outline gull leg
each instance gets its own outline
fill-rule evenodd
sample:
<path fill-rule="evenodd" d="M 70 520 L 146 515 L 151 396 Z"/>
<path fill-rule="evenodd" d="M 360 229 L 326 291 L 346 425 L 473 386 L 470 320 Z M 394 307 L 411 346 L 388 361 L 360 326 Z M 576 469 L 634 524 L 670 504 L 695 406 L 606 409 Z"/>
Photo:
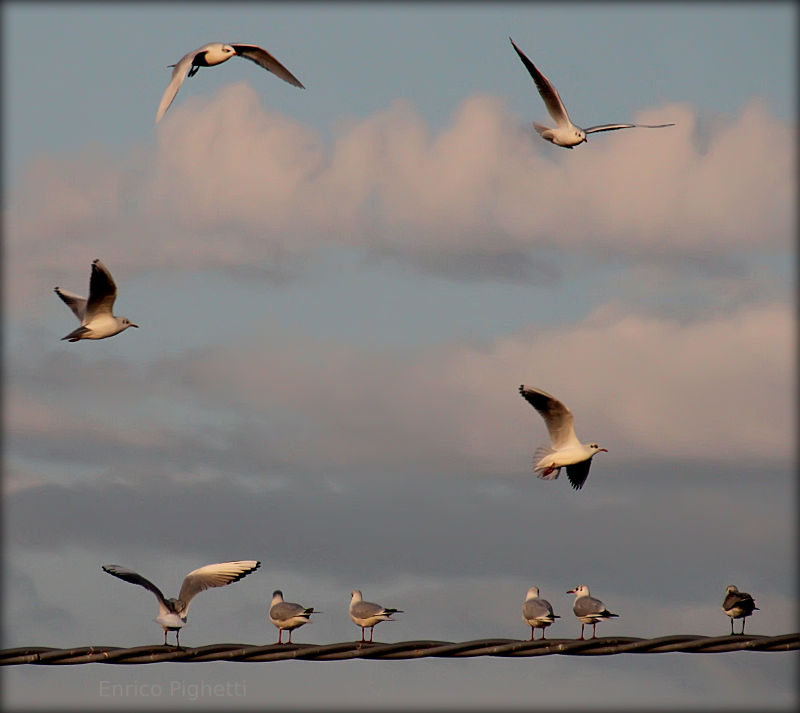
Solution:
<path fill-rule="evenodd" d="M 592 622 L 593 630 L 592 639 L 596 638 L 596 622 Z"/>
<path fill-rule="evenodd" d="M 731 622 L 731 630 L 730 635 L 733 635 L 734 633 L 734 629 L 733 618 L 732 616 L 730 620 Z"/>
<path fill-rule="evenodd" d="M 289 635 L 288 642 L 290 645 L 292 642 L 292 631 L 290 628 L 288 631 Z"/>
<path fill-rule="evenodd" d="M 579 638 L 580 640 L 584 640 L 584 628 L 585 624 L 583 623 L 582 622 L 581 634 Z"/>
<path fill-rule="evenodd" d="M 741 633 L 743 636 L 744 632 L 746 620 L 746 617 L 743 617 Z"/>
<path fill-rule="evenodd" d="M 361 626 L 362 631 L 361 642 L 365 642 L 365 627 Z"/>
<path fill-rule="evenodd" d="M 179 637 L 179 629 L 176 629 L 176 644 L 178 648 L 180 648 Z"/>
<path fill-rule="evenodd" d="M 373 640 L 374 629 L 374 625 L 370 627 L 370 635 L 369 642 L 372 642 Z"/>
<path fill-rule="evenodd" d="M 167 630 L 165 627 L 164 632 L 164 645 L 167 645 Z"/>
<path fill-rule="evenodd" d="M 281 644 L 282 644 L 282 629 L 280 628 L 277 630 L 279 631 L 279 635 L 278 639 L 276 643 Z"/>
<path fill-rule="evenodd" d="M 545 639 L 545 635 L 546 627 L 543 627 L 542 630 L 542 635 L 541 639 Z"/>

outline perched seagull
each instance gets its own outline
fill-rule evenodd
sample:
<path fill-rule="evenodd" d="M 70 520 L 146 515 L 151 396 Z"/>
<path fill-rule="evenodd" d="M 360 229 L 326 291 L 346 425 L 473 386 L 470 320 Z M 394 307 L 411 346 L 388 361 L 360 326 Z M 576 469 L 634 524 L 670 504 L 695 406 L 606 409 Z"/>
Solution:
<path fill-rule="evenodd" d="M 586 134 L 605 131 L 610 131 L 628 128 L 661 128 L 676 125 L 673 123 L 652 125 L 621 123 L 597 125 L 583 129 L 572 123 L 556 89 L 519 48 L 510 37 L 509 40 L 533 79 L 551 117 L 556 123 L 556 128 L 550 128 L 533 122 L 535 130 L 545 139 L 559 146 L 571 149 L 575 146 L 587 141 Z"/>
<path fill-rule="evenodd" d="M 401 609 L 387 608 L 373 602 L 363 601 L 361 590 L 353 590 L 351 594 L 351 600 L 349 608 L 349 613 L 350 617 L 355 624 L 361 627 L 362 633 L 361 642 L 365 642 L 364 633 L 365 627 L 370 627 L 370 637 L 369 641 L 372 642 L 373 638 L 374 626 L 378 623 L 384 621 L 394 621 L 391 617 L 392 614 L 399 613 L 403 613 Z"/>
<path fill-rule="evenodd" d="M 103 339 L 117 334 L 130 327 L 138 327 L 138 325 L 123 317 L 116 317 L 111 313 L 117 293 L 116 285 L 109 271 L 99 259 L 95 259 L 92 263 L 88 300 L 75 294 L 63 290 L 57 286 L 53 290 L 63 300 L 81 322 L 81 326 L 61 339 L 76 342 L 82 339 Z"/>
<path fill-rule="evenodd" d="M 590 623 L 593 627 L 592 639 L 596 637 L 596 622 L 603 620 L 620 616 L 608 611 L 602 601 L 590 596 L 589 588 L 585 585 L 580 585 L 566 592 L 576 594 L 576 598 L 573 606 L 573 610 L 576 616 L 581 621 L 582 625 L 580 640 L 584 640 L 584 626 Z"/>
<path fill-rule="evenodd" d="M 170 106 L 186 76 L 193 77 L 200 67 L 219 65 L 234 56 L 239 56 L 252 61 L 292 85 L 301 89 L 305 88 L 299 80 L 271 54 L 257 45 L 240 43 L 225 44 L 214 41 L 184 55 L 176 64 L 168 66 L 174 67 L 170 81 L 162 96 L 155 120 L 157 124 Z"/>
<path fill-rule="evenodd" d="M 288 630 L 289 634 L 288 643 L 291 643 L 292 630 L 301 626 L 311 621 L 311 616 L 314 612 L 314 607 L 306 608 L 299 604 L 284 601 L 281 590 L 274 591 L 273 596 L 269 610 L 269 620 L 279 629 L 279 637 L 277 643 L 282 643 L 282 630 Z"/>
<path fill-rule="evenodd" d="M 539 413 L 543 417 L 551 439 L 551 447 L 541 446 L 536 449 L 534 457 L 534 470 L 540 479 L 557 479 L 561 467 L 566 467 L 567 476 L 573 489 L 581 489 L 588 477 L 592 457 L 599 452 L 608 452 L 607 449 L 599 447 L 596 443 L 583 444 L 578 440 L 574 430 L 573 415 L 569 408 L 559 400 L 544 391 L 520 384 L 519 392 Z"/>
<path fill-rule="evenodd" d="M 101 566 L 104 571 L 127 582 L 141 586 L 154 593 L 159 603 L 159 614 L 155 621 L 161 625 L 164 631 L 164 644 L 167 645 L 167 631 L 176 631 L 176 643 L 179 647 L 179 631 L 186 623 L 190 603 L 194 596 L 208 588 L 224 586 L 243 578 L 260 567 L 260 562 L 247 560 L 226 562 L 206 565 L 187 574 L 183 581 L 177 598 L 166 599 L 158 587 L 138 573 L 116 564 Z"/>
<path fill-rule="evenodd" d="M 553 623 L 555 618 L 560 618 L 559 615 L 554 615 L 552 607 L 548 601 L 543 599 L 539 598 L 539 591 L 538 587 L 534 586 L 528 590 L 522 609 L 522 618 L 531 628 L 531 636 L 530 640 L 533 641 L 534 637 L 535 628 L 542 628 L 542 639 L 545 639 L 545 629 Z"/>
<path fill-rule="evenodd" d="M 740 592 L 736 586 L 731 585 L 726 588 L 726 595 L 722 606 L 723 612 L 731 618 L 731 636 L 734 632 L 733 619 L 742 618 L 742 628 L 740 633 L 744 634 L 746 618 L 752 614 L 754 610 L 759 610 L 752 597 L 749 593 Z"/>

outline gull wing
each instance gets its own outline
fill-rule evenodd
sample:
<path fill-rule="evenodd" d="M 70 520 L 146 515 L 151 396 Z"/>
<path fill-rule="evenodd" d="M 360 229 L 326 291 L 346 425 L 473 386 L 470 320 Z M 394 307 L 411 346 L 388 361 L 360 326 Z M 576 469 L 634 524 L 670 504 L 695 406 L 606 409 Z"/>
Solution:
<path fill-rule="evenodd" d="M 536 67 L 518 47 L 509 36 L 511 43 L 519 57 L 533 79 L 550 115 L 557 124 L 561 125 L 571 123 L 566 109 L 556 89 L 546 77 Z"/>
<path fill-rule="evenodd" d="M 285 622 L 297 616 L 308 617 L 314 612 L 314 608 L 306 608 L 299 604 L 290 602 L 278 602 L 270 608 L 269 616 L 276 621 L 281 622 Z"/>
<path fill-rule="evenodd" d="M 175 64 L 172 72 L 171 79 L 163 94 L 156 114 L 155 123 L 158 123 L 167 111 L 173 101 L 189 70 L 196 55 L 200 52 L 205 50 L 205 46 L 186 54 Z"/>
<path fill-rule="evenodd" d="M 103 313 L 111 315 L 117 292 L 116 285 L 109 271 L 99 259 L 95 259 L 92 263 L 92 268 L 88 301 L 86 307 L 86 317 L 88 321 L 98 314 Z"/>
<path fill-rule="evenodd" d="M 611 614 L 606 608 L 602 601 L 590 596 L 576 598 L 573 609 L 576 616 L 585 617 L 600 618 L 610 616 L 617 616 Z"/>
<path fill-rule="evenodd" d="M 157 586 L 141 575 L 120 565 L 112 564 L 102 566 L 102 570 L 124 581 L 141 586 L 155 594 L 159 602 L 159 605 L 166 610 L 167 606 L 166 600 L 163 594 Z"/>
<path fill-rule="evenodd" d="M 566 466 L 566 470 L 568 479 L 573 488 L 577 490 L 580 490 L 588 477 L 592 459 L 590 458 L 582 462 L 572 465 Z"/>
<path fill-rule="evenodd" d="M 737 592 L 731 592 L 726 595 L 723 605 L 723 611 L 729 611 L 735 608 L 752 611 L 757 608 L 752 597 L 749 593 L 736 591 Z"/>
<path fill-rule="evenodd" d="M 243 578 L 260 567 L 260 561 L 251 561 L 235 561 L 206 565 L 187 574 L 183 581 L 178 598 L 184 606 L 180 616 L 185 616 L 188 611 L 191 600 L 199 593 L 209 588 L 228 585 Z"/>
<path fill-rule="evenodd" d="M 572 412 L 566 405 L 548 393 L 536 388 L 520 385 L 519 390 L 520 394 L 537 410 L 544 420 L 550 436 L 552 447 L 557 450 L 568 446 L 580 445 L 574 431 L 574 420 Z"/>
<path fill-rule="evenodd" d="M 554 614 L 551 605 L 545 600 L 536 598 L 525 601 L 523 607 L 523 615 L 526 620 L 530 620 L 546 618 L 561 618 Z"/>
<path fill-rule="evenodd" d="M 87 299 L 70 292 L 61 289 L 60 287 L 56 286 L 54 291 L 67 305 L 79 320 L 83 322 L 86 312 Z"/>
<path fill-rule="evenodd" d="M 658 125 L 646 125 L 625 123 L 627 124 L 616 123 L 618 124 L 611 124 L 597 125 L 583 129 L 584 133 L 587 134 L 605 131 L 611 131 L 629 128 L 662 128 L 675 125 L 674 123 L 670 123 Z"/>
<path fill-rule="evenodd" d="M 230 43 L 237 55 L 255 63 L 292 85 L 299 88 L 304 89 L 304 85 L 283 65 L 275 57 L 265 50 L 257 45 L 240 43 Z"/>

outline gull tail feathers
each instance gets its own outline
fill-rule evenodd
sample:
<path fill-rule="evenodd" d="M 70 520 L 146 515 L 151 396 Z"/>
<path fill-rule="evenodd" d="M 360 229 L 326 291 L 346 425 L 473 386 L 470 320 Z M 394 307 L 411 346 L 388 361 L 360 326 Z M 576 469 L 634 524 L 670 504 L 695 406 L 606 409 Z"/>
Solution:
<path fill-rule="evenodd" d="M 533 122 L 533 126 L 536 132 L 540 135 L 541 135 L 550 128 L 545 126 L 544 126 L 536 122 Z"/>
<path fill-rule="evenodd" d="M 560 473 L 560 467 L 554 467 L 548 463 L 548 457 L 555 453 L 555 449 L 545 446 L 539 446 L 536 450 L 533 457 L 533 470 L 540 479 L 551 480 L 556 479 Z"/>

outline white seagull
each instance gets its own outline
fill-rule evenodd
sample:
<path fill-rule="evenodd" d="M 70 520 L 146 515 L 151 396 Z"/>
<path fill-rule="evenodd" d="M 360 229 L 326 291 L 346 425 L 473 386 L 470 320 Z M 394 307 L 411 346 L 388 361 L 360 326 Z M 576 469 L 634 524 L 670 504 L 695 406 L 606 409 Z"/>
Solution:
<path fill-rule="evenodd" d="M 573 611 L 576 616 L 581 621 L 582 625 L 580 640 L 584 640 L 584 626 L 590 623 L 593 627 L 592 639 L 596 637 L 596 622 L 620 616 L 608 611 L 602 601 L 590 596 L 589 588 L 585 585 L 580 585 L 566 592 L 576 594 L 576 598 L 573 606 Z"/>
<path fill-rule="evenodd" d="M 534 470 L 540 479 L 557 479 L 561 467 L 566 467 L 567 476 L 574 490 L 581 489 L 588 476 L 592 457 L 598 453 L 608 451 L 595 443 L 582 444 L 575 435 L 573 414 L 567 406 L 551 395 L 542 390 L 520 384 L 519 392 L 539 413 L 543 417 L 550 436 L 551 447 L 541 446 L 536 449 L 534 457 Z"/>
<path fill-rule="evenodd" d="M 167 645 L 167 631 L 176 631 L 176 643 L 179 647 L 179 631 L 186 623 L 190 603 L 197 594 L 209 588 L 225 586 L 243 578 L 260 567 L 260 561 L 245 560 L 205 565 L 187 574 L 183 581 L 177 598 L 166 599 L 158 587 L 144 577 L 133 571 L 119 565 L 113 564 L 101 566 L 104 571 L 127 582 L 141 586 L 155 594 L 159 605 L 159 613 L 155 621 L 161 625 L 164 631 L 164 644 Z"/>
<path fill-rule="evenodd" d="M 731 618 L 731 635 L 735 634 L 734 633 L 733 619 L 742 618 L 742 628 L 740 633 L 744 634 L 746 618 L 752 614 L 754 610 L 759 610 L 752 597 L 749 593 L 744 592 L 740 592 L 736 586 L 731 585 L 726 588 L 726 595 L 722 606 L 723 612 Z"/>
<path fill-rule="evenodd" d="M 556 128 L 550 128 L 533 122 L 534 129 L 545 139 L 556 145 L 571 149 L 575 146 L 587 141 L 587 135 L 592 133 L 630 128 L 661 128 L 676 125 L 672 123 L 653 125 L 620 123 L 597 125 L 583 129 L 572 123 L 556 89 L 519 48 L 510 37 L 509 40 L 533 79 L 550 115 L 556 123 Z"/>
<path fill-rule="evenodd" d="M 522 618 L 531 628 L 531 636 L 530 641 L 534 640 L 535 628 L 542 628 L 542 639 L 545 639 L 545 629 L 553 623 L 555 618 L 560 618 L 559 615 L 554 615 L 552 607 L 548 601 L 543 599 L 539 598 L 539 588 L 533 585 L 528 591 L 522 609 Z"/>
<path fill-rule="evenodd" d="M 117 334 L 130 327 L 138 327 L 138 325 L 123 317 L 116 317 L 111 313 L 117 294 L 117 287 L 108 269 L 99 259 L 94 259 L 92 264 L 88 299 L 63 290 L 58 285 L 53 290 L 63 300 L 81 322 L 81 326 L 61 339 L 76 342 L 83 339 L 103 339 Z"/>
<path fill-rule="evenodd" d="M 351 593 L 351 600 L 349 608 L 349 613 L 350 617 L 355 624 L 361 627 L 361 642 L 365 642 L 365 628 L 370 627 L 370 637 L 369 641 L 372 642 L 373 638 L 374 626 L 378 623 L 384 621 L 394 621 L 391 617 L 392 614 L 399 613 L 403 613 L 401 609 L 387 608 L 373 602 L 363 601 L 361 590 L 353 590 Z"/>
<path fill-rule="evenodd" d="M 311 621 L 311 616 L 314 612 L 314 607 L 306 608 L 299 604 L 284 601 L 282 591 L 275 589 L 268 614 L 270 620 L 278 629 L 279 633 L 278 644 L 282 644 L 282 630 L 288 630 L 289 634 L 288 643 L 291 643 L 292 631 L 297 628 Z"/>
<path fill-rule="evenodd" d="M 168 66 L 174 67 L 170 81 L 162 96 L 155 119 L 157 124 L 170 106 L 186 76 L 193 77 L 200 67 L 219 65 L 236 55 L 252 61 L 292 85 L 299 88 L 305 88 L 297 78 L 271 54 L 257 45 L 241 43 L 224 44 L 219 42 L 212 42 L 184 55 L 176 64 Z"/>

